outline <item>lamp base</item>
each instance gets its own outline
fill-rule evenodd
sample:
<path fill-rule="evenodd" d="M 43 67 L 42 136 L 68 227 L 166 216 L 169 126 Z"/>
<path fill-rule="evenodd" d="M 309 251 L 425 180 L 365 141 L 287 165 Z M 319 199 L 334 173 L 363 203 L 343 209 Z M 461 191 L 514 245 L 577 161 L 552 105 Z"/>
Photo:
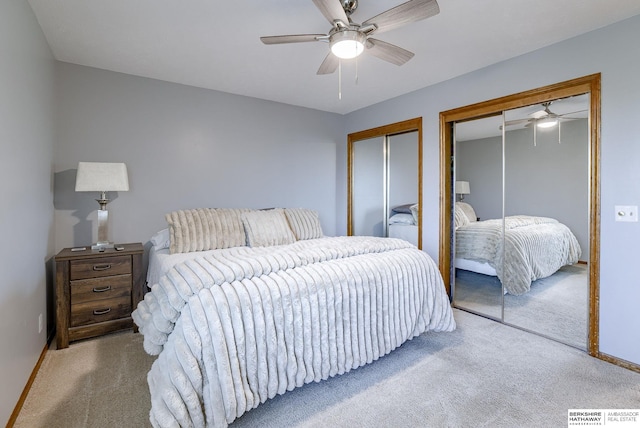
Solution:
<path fill-rule="evenodd" d="M 113 242 L 103 241 L 99 241 L 98 243 L 92 244 L 91 249 L 100 251 L 101 250 L 114 248 L 114 244 Z"/>

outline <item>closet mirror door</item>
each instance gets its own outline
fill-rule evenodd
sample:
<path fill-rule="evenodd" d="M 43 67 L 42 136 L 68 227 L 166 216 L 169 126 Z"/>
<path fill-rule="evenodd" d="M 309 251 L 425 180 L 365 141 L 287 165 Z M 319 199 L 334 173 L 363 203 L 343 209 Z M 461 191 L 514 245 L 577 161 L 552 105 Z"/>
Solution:
<path fill-rule="evenodd" d="M 347 235 L 390 237 L 403 239 L 421 248 L 421 167 L 422 145 L 421 117 L 348 135 L 348 168 L 349 174 Z"/>
<path fill-rule="evenodd" d="M 419 192 L 418 187 L 419 181 L 417 180 L 419 167 L 417 152 L 418 132 L 410 132 L 402 134 L 392 135 L 387 136 L 388 146 L 388 202 L 387 212 L 388 236 L 403 239 L 418 246 L 418 202 Z"/>
<path fill-rule="evenodd" d="M 505 273 L 504 322 L 548 337 L 582 349 L 587 349 L 589 276 L 588 270 L 589 240 L 589 95 L 581 95 L 516 109 L 505 111 L 505 249 L 503 269 Z"/>
<path fill-rule="evenodd" d="M 360 236 L 371 236 L 382 237 L 387 236 L 385 208 L 386 181 L 385 138 L 385 136 L 355 141 L 352 146 L 352 189 L 351 206 L 352 218 L 351 222 L 353 235 Z"/>
<path fill-rule="evenodd" d="M 503 208 L 503 144 L 501 128 L 502 115 L 454 123 L 454 187 L 453 216 L 454 244 L 453 257 L 455 272 L 453 286 L 453 303 L 456 307 L 502 321 L 503 301 L 503 286 L 497 275 L 502 262 Z"/>

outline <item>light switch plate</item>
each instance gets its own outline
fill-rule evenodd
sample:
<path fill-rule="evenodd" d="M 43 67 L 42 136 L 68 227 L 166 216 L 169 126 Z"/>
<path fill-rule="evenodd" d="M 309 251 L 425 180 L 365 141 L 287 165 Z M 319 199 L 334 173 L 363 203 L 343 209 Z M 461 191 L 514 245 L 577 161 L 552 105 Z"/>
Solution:
<path fill-rule="evenodd" d="M 638 206 L 628 206 L 616 205 L 615 208 L 615 217 L 616 221 L 625 222 L 638 222 Z"/>

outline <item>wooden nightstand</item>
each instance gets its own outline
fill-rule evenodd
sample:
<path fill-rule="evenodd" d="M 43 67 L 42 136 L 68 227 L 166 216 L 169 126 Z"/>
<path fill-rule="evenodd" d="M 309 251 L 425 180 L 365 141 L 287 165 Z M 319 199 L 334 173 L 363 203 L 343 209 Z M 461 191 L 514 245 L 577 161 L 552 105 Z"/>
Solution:
<path fill-rule="evenodd" d="M 110 332 L 135 327 L 130 314 L 144 296 L 144 278 L 142 266 L 143 247 L 141 243 L 119 244 L 124 250 L 106 249 L 103 253 L 89 248 L 83 251 L 74 251 L 70 248 L 65 248 L 55 256 L 56 272 L 56 336 L 58 349 L 67 348 L 70 341 L 97 336 Z"/>

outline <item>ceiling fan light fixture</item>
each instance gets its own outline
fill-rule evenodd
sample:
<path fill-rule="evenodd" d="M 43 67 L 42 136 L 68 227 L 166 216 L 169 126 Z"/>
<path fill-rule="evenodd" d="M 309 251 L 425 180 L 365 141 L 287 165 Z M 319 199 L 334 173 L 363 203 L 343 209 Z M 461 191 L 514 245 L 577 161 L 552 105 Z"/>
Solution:
<path fill-rule="evenodd" d="M 537 126 L 538 128 L 542 128 L 544 129 L 553 127 L 557 125 L 558 123 L 558 119 L 556 118 L 552 118 L 548 118 L 542 119 L 537 122 Z"/>
<path fill-rule="evenodd" d="M 330 38 L 330 44 L 331 52 L 337 57 L 343 59 L 351 59 L 360 55 L 364 50 L 364 45 L 366 38 L 363 34 L 355 30 L 344 30 L 332 34 Z"/>

